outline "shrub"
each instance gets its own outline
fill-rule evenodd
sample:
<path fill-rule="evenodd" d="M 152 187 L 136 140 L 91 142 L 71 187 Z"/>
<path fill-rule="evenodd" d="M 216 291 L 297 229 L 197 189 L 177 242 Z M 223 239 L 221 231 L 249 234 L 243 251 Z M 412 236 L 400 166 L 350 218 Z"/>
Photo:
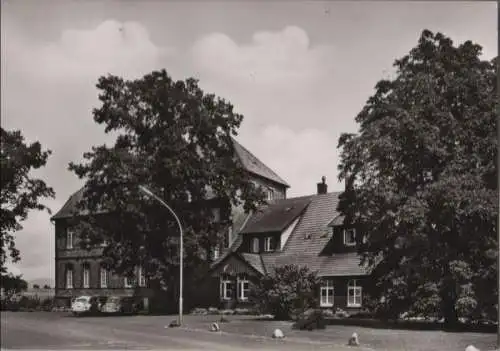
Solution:
<path fill-rule="evenodd" d="M 214 307 L 209 307 L 208 310 L 208 314 L 212 315 L 217 314 L 219 314 L 219 309 Z"/>
<path fill-rule="evenodd" d="M 41 300 L 40 306 L 41 310 L 46 311 L 51 311 L 55 304 L 54 302 L 54 298 L 45 298 L 42 302 Z"/>
<path fill-rule="evenodd" d="M 298 319 L 292 326 L 293 329 L 304 330 L 325 329 L 327 324 L 323 311 L 319 310 L 316 310 L 311 313 Z"/>
<path fill-rule="evenodd" d="M 191 312 L 192 315 L 204 315 L 208 314 L 208 313 L 207 309 L 203 308 L 194 308 Z"/>
<path fill-rule="evenodd" d="M 266 313 L 273 314 L 276 320 L 288 320 L 294 315 L 301 315 L 306 311 L 316 305 L 319 280 L 307 267 L 299 267 L 295 265 L 287 265 L 276 268 L 274 274 L 268 274 L 255 285 L 251 291 L 251 298 L 256 302 L 258 307 L 262 313 Z"/>

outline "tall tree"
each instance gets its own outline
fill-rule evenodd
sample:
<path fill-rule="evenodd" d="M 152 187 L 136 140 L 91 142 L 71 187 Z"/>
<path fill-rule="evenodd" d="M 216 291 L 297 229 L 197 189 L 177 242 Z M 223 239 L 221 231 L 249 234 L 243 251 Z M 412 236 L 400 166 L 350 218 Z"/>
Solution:
<path fill-rule="evenodd" d="M 26 143 L 20 131 L 8 131 L 1 128 L 1 185 L 0 198 L 1 202 L 0 233 L 1 244 L 0 265 L 0 273 L 6 273 L 5 263 L 9 257 L 15 262 L 19 261 L 20 253 L 15 244 L 14 234 L 23 228 L 21 224 L 27 217 L 31 209 L 51 211 L 39 201 L 45 197 L 54 197 L 54 191 L 41 179 L 33 178 L 30 172 L 46 165 L 47 159 L 51 152 L 49 150 L 43 151 L 40 142 L 35 142 L 30 144 Z"/>
<path fill-rule="evenodd" d="M 233 111 L 233 106 L 223 99 L 204 92 L 195 79 L 174 81 L 165 70 L 151 72 L 138 80 L 127 80 L 111 75 L 99 79 L 97 86 L 102 105 L 92 112 L 96 123 L 104 125 L 106 133 L 113 132 L 116 137 L 114 145 L 93 147 L 91 152 L 85 153 L 85 163 L 71 163 L 69 168 L 86 181 L 84 196 L 78 207 L 89 212 L 75 221 L 76 229 L 89 247 L 105 239 L 110 244 L 103 250 L 108 263 L 118 274 L 130 274 L 134 266 L 141 264 L 152 284 L 168 285 L 177 273 L 179 228 L 171 214 L 157 202 L 141 194 L 137 186 L 145 185 L 172 207 L 181 220 L 185 235 L 184 239 L 187 273 L 192 268 L 205 264 L 209 249 L 222 240 L 221 234 L 228 225 L 226 221 L 217 221 L 211 209 L 215 206 L 222 206 L 222 219 L 232 205 L 239 205 L 243 200 L 246 211 L 252 209 L 262 201 L 263 195 L 254 185 L 235 157 L 231 138 L 235 135 L 244 117 Z"/>
<path fill-rule="evenodd" d="M 5 296 L 8 302 L 14 295 L 22 293 L 28 289 L 28 283 L 23 279 L 21 275 L 16 276 L 11 273 L 2 275 L 1 282 L 1 286 L 4 290 Z"/>
<path fill-rule="evenodd" d="M 445 35 L 424 30 L 416 47 L 408 54 L 394 63 L 397 71 L 393 79 L 378 81 L 376 91 L 356 118 L 360 128 L 358 134 L 343 134 L 340 138 L 341 157 L 339 178 L 345 180 L 347 188 L 340 200 L 339 209 L 345 216 L 346 223 L 353 224 L 367 234 L 368 241 L 364 244 L 360 241 L 360 251 L 368 264 L 372 265 L 374 282 L 370 292 L 379 310 L 396 317 L 401 311 L 416 314 L 430 314 L 435 312 L 449 323 L 455 323 L 459 316 L 476 317 L 486 314 L 494 315 L 497 295 L 496 264 L 498 244 L 496 237 L 496 219 L 498 211 L 497 166 L 497 138 L 495 126 L 497 122 L 496 59 L 490 62 L 480 59 L 481 47 L 469 41 L 457 46 Z"/>

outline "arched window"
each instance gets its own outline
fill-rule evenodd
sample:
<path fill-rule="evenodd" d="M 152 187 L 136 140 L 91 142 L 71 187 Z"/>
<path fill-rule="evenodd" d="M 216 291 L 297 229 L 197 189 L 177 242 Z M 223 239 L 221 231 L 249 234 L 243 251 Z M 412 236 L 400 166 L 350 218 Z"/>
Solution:
<path fill-rule="evenodd" d="M 73 289 L 73 284 L 74 272 L 73 265 L 69 264 L 66 267 L 66 284 L 65 284 L 67 289 Z"/>
<path fill-rule="evenodd" d="M 361 307 L 362 303 L 362 287 L 359 283 L 359 281 L 355 279 L 352 279 L 348 281 L 347 292 L 347 306 L 350 307 Z"/>

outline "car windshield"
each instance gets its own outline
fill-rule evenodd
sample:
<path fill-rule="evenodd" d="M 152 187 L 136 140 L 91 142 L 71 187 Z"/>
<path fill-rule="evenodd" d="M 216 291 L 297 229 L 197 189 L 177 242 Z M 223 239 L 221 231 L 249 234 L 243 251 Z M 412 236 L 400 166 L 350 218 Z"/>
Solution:
<path fill-rule="evenodd" d="M 117 297 L 109 297 L 106 302 L 109 303 L 117 303 L 121 300 Z"/>
<path fill-rule="evenodd" d="M 75 302 L 77 302 L 84 303 L 88 301 L 88 298 L 86 297 L 80 297 L 76 299 Z"/>

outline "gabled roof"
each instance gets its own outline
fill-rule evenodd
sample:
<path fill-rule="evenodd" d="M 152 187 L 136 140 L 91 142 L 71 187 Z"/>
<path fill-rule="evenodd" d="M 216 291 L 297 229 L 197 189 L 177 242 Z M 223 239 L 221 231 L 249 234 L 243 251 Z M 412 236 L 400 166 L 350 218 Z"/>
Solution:
<path fill-rule="evenodd" d="M 366 268 L 360 266 L 361 258 L 357 253 L 338 253 L 330 255 L 322 255 L 322 251 L 331 239 L 329 227 L 333 219 L 338 218 L 339 214 L 337 210 L 339 192 L 326 193 L 328 194 L 315 195 L 276 201 L 275 205 L 282 205 L 273 208 L 281 209 L 291 202 L 306 203 L 303 211 L 299 213 L 300 219 L 282 251 L 272 253 L 254 254 L 239 254 L 253 268 L 257 260 L 256 256 L 260 256 L 264 272 L 272 274 L 275 267 L 291 264 L 308 266 L 310 270 L 317 272 L 318 276 L 357 276 L 370 274 Z M 253 232 L 245 226 L 231 250 L 238 251 L 244 233 Z M 261 213 L 255 213 L 249 221 L 252 226 L 258 226 L 261 219 L 265 220 Z M 273 204 L 268 209 L 272 214 Z M 227 257 L 228 253 L 221 260 Z"/>
<path fill-rule="evenodd" d="M 284 186 L 289 187 L 287 183 L 273 171 L 249 151 L 233 138 L 231 138 L 236 155 L 240 161 L 244 169 L 248 172 Z M 51 218 L 52 220 L 72 217 L 73 213 L 78 203 L 83 198 L 84 186 L 76 192 L 73 193 L 60 210 Z M 207 187 L 207 196 L 210 198 L 214 196 L 214 192 L 211 188 Z"/>
<path fill-rule="evenodd" d="M 284 186 L 288 188 L 290 185 L 267 166 L 254 155 L 250 151 L 244 147 L 237 141 L 233 137 L 232 139 L 234 148 L 236 153 L 244 168 L 248 171 L 259 176 L 267 179 Z"/>
<path fill-rule="evenodd" d="M 249 233 L 260 233 L 281 232 L 293 222 L 307 207 L 311 201 L 310 197 L 301 197 L 299 198 L 294 198 L 278 201 L 262 207 L 251 218 L 245 227 L 241 232 L 242 234 Z"/>
<path fill-rule="evenodd" d="M 61 209 L 53 216 L 52 215 L 51 220 L 59 219 L 64 218 L 68 218 L 73 216 L 73 212 L 76 208 L 78 203 L 80 202 L 83 197 L 84 189 L 86 188 L 82 187 L 77 192 L 73 193 L 65 203 Z"/>
<path fill-rule="evenodd" d="M 242 258 L 252 267 L 260 273 L 262 274 L 266 274 L 266 271 L 262 260 L 261 255 L 257 254 L 247 253 L 241 253 Z"/>

